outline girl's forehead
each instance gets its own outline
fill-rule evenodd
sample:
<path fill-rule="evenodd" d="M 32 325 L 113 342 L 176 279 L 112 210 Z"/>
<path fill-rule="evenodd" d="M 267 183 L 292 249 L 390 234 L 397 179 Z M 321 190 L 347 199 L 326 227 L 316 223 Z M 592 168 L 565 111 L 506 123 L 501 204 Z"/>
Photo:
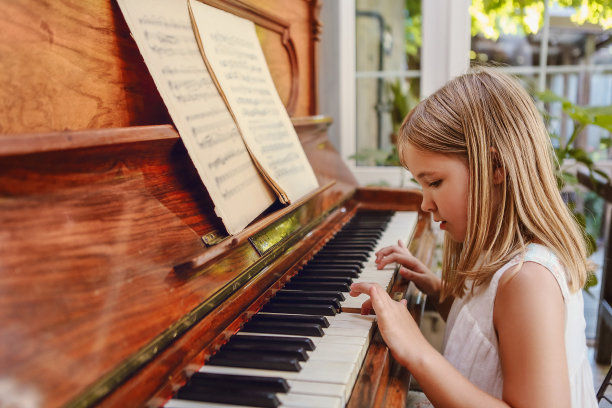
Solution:
<path fill-rule="evenodd" d="M 428 150 L 421 148 L 408 142 L 400 152 L 401 158 L 403 163 L 410 171 L 414 173 L 442 171 L 450 167 L 454 167 L 458 165 L 467 166 L 468 162 L 466 158 L 454 153 L 445 153 Z"/>

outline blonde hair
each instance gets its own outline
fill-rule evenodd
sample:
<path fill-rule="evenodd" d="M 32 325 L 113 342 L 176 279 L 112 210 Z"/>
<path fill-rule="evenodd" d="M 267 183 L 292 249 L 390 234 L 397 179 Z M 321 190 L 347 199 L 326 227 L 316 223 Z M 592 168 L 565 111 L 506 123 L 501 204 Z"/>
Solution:
<path fill-rule="evenodd" d="M 451 295 L 459 297 L 464 295 L 467 280 L 473 280 L 472 289 L 487 282 L 497 270 L 515 256 L 524 252 L 527 243 L 538 242 L 550 248 L 559 258 L 566 270 L 570 291 L 575 292 L 583 286 L 587 277 L 587 254 L 583 232 L 561 198 L 554 173 L 554 157 L 551 143 L 542 119 L 529 95 L 515 79 L 492 68 L 479 67 L 451 81 L 416 106 L 406 117 L 400 128 L 398 142 L 401 158 L 403 148 L 408 142 L 419 149 L 467 158 L 469 172 L 468 215 L 466 236 L 463 243 L 454 242 L 446 235 L 445 240 L 441 298 Z M 493 208 L 493 174 L 499 168 L 506 177 L 501 184 L 499 205 Z"/>

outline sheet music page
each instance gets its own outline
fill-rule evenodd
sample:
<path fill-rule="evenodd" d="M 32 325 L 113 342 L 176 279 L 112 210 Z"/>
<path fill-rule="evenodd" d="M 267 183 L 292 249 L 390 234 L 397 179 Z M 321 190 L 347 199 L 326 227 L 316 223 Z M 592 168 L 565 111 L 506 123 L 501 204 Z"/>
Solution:
<path fill-rule="evenodd" d="M 200 44 L 211 73 L 216 80 L 234 116 L 243 137 L 254 158 L 262 170 L 286 197 L 289 202 L 295 201 L 318 187 L 317 179 L 305 154 L 291 121 L 274 85 L 256 33 L 254 23 L 250 21 L 194 0 L 189 0 L 194 21 L 200 36 Z"/>
<path fill-rule="evenodd" d="M 196 41 L 186 0 L 118 0 L 119 5 L 146 64 L 163 99 L 192 160 L 215 205 L 215 210 L 231 235 L 237 233 L 273 203 L 276 198 L 255 165 L 229 111 L 207 69 Z"/>

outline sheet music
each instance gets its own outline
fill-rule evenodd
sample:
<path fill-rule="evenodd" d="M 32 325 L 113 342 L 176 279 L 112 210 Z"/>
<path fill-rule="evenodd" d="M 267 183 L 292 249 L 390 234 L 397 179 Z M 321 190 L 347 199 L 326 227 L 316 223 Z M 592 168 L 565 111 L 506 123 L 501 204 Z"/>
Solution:
<path fill-rule="evenodd" d="M 203 60 L 195 38 L 186 0 L 118 0 L 119 5 L 148 68 L 176 126 L 183 142 L 215 205 L 215 211 L 223 221 L 229 233 L 234 234 L 240 231 L 275 201 L 275 197 L 251 158 L 232 116 L 214 84 Z"/>
<path fill-rule="evenodd" d="M 264 174 L 290 202 L 295 201 L 318 187 L 317 179 L 299 141 L 298 137 L 273 82 L 255 30 L 255 26 L 252 22 L 194 0 L 189 0 L 195 24 L 199 33 L 203 53 L 213 75 L 226 99 L 246 143 L 257 163 Z"/>

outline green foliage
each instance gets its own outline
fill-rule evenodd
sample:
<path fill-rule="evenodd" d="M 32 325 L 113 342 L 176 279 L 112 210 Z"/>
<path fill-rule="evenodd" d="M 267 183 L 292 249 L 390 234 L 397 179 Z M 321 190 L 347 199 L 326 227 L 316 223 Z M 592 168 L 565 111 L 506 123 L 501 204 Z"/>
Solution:
<path fill-rule="evenodd" d="M 520 34 L 524 35 L 537 33 L 542 24 L 544 9 L 544 0 L 473 0 L 470 9 L 470 13 L 472 17 L 472 35 L 481 34 L 488 38 L 495 40 L 502 34 Z M 574 8 L 576 12 L 570 19 L 577 24 L 582 24 L 586 22 L 600 25 L 604 29 L 612 29 L 612 9 L 608 0 L 556 0 L 557 4 L 562 7 Z"/>
<path fill-rule="evenodd" d="M 396 78 L 396 81 L 388 84 L 390 95 L 390 112 L 393 128 L 393 132 L 397 134 L 399 127 L 409 111 L 411 106 L 413 106 L 419 101 L 411 100 L 413 99 L 409 93 L 402 88 L 403 82 Z"/>
<path fill-rule="evenodd" d="M 422 24 L 421 3 L 421 0 L 405 0 L 405 5 L 406 15 L 404 21 L 405 47 L 406 54 L 411 57 L 417 58 L 418 57 L 422 42 L 422 32 L 421 28 Z"/>
<path fill-rule="evenodd" d="M 555 94 L 548 90 L 547 91 L 536 93 L 536 97 L 541 101 L 545 103 L 552 103 L 556 102 L 561 103 L 562 110 L 567 116 L 571 118 L 574 124 L 574 129 L 568 140 L 565 142 L 556 134 L 551 132 L 550 136 L 556 143 L 555 152 L 557 157 L 558 167 L 558 179 L 561 185 L 567 183 L 572 184 L 576 184 L 577 180 L 572 176 L 562 172 L 561 167 L 566 159 L 573 159 L 577 162 L 582 164 L 587 168 L 591 175 L 595 173 L 608 180 L 607 174 L 596 168 L 593 161 L 587 152 L 580 148 L 574 147 L 574 143 L 578 135 L 589 125 L 597 126 L 612 132 L 612 105 L 608 106 L 579 106 L 562 97 Z M 612 139 L 610 137 L 600 140 L 600 149 L 608 149 L 612 144 Z M 545 112 L 541 112 L 546 120 L 549 121 L 553 118 Z"/>
<path fill-rule="evenodd" d="M 361 149 L 360 151 L 353 155 L 348 158 L 363 162 L 373 161 L 376 166 L 401 166 L 398 153 L 397 146 L 394 145 L 390 151 L 386 151 L 378 149 L 370 148 Z"/>
<path fill-rule="evenodd" d="M 550 131 L 550 136 L 553 141 L 556 157 L 556 175 L 559 188 L 572 188 L 577 192 L 578 181 L 575 175 L 563 169 L 563 164 L 569 159 L 582 164 L 589 172 L 593 181 L 595 182 L 595 173 L 608 182 L 608 175 L 596 168 L 594 162 L 585 150 L 574 146 L 574 142 L 580 133 L 589 125 L 597 126 L 612 132 L 612 106 L 579 106 L 562 97 L 548 90 L 536 94 L 537 99 L 545 103 L 560 103 L 562 111 L 573 121 L 574 129 L 567 141 L 562 140 L 558 134 Z M 594 221 L 595 213 L 588 214 L 591 219 L 587 219 L 587 212 L 589 212 L 589 206 L 585 205 L 585 211 L 578 211 L 571 201 L 568 206 L 585 232 L 589 253 L 590 255 L 597 249 L 595 237 L 599 234 L 599 228 L 589 227 L 594 223 L 598 226 L 600 221 Z M 612 144 L 612 137 L 608 137 L 600 140 L 600 149 L 608 149 Z M 598 283 L 595 276 L 591 275 L 585 286 L 586 290 Z M 548 123 L 553 118 L 546 112 L 541 112 Z M 600 215 L 603 210 L 599 209 Z"/>

